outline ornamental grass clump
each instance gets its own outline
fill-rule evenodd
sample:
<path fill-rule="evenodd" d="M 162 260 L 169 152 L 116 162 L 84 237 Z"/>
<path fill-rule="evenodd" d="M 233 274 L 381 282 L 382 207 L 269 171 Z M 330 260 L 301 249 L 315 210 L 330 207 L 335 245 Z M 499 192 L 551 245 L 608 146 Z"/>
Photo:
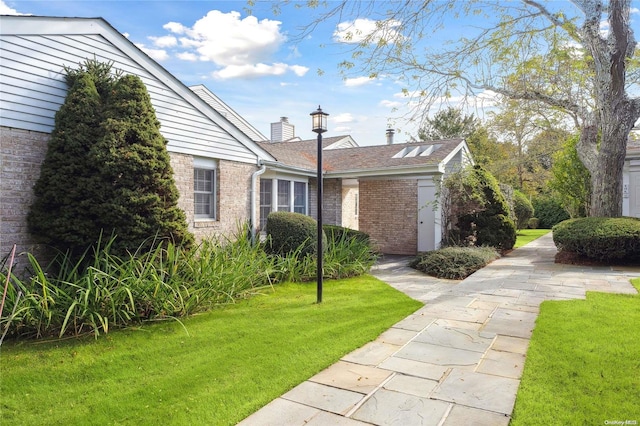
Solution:
<path fill-rule="evenodd" d="M 461 247 L 454 246 L 432 251 L 419 256 L 412 262 L 410 266 L 435 277 L 449 279 L 463 279 L 500 257 L 500 255 L 495 248 L 485 246 L 481 247 Z"/>
<path fill-rule="evenodd" d="M 33 274 L 23 281 L 12 274 L 0 325 L 0 329 L 10 337 L 38 337 L 78 335 L 90 332 L 96 336 L 114 329 L 152 320 L 177 319 L 246 297 L 279 281 L 282 275 L 277 266 L 277 259 L 268 256 L 261 246 L 251 244 L 245 236 L 232 240 L 208 240 L 192 250 L 187 250 L 170 242 L 159 240 L 143 244 L 151 249 L 120 256 L 111 253 L 114 237 L 105 243 L 99 242 L 92 251 L 79 259 L 63 253 L 48 267 L 42 267 L 32 255 L 28 255 Z M 0 279 L 6 280 L 5 268 L 0 268 Z"/>

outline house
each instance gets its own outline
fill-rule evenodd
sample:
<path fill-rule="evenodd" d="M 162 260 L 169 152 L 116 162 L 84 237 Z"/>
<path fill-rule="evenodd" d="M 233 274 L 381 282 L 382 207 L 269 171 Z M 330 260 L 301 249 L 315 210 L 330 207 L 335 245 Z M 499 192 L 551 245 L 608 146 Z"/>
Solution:
<path fill-rule="evenodd" d="M 640 141 L 636 140 L 629 140 L 628 143 L 623 172 L 623 216 L 640 217 Z"/>
<path fill-rule="evenodd" d="M 368 233 L 383 253 L 415 255 L 418 251 L 432 250 L 438 247 L 442 237 L 440 209 L 436 202 L 439 182 L 445 174 L 457 169 L 470 161 L 469 148 L 462 139 L 358 147 L 349 136 L 323 138 L 323 219 L 326 223 L 341 224 Z M 317 140 L 260 143 L 260 145 L 281 163 L 312 172 L 317 171 Z M 265 222 L 265 213 L 274 207 L 268 193 L 274 192 L 273 186 L 263 187 L 261 179 L 261 223 Z M 310 205 L 316 205 L 314 195 L 316 179 L 310 179 Z M 315 216 L 315 211 L 310 211 L 311 216 Z"/>
<path fill-rule="evenodd" d="M 42 249 L 27 231 L 26 216 L 32 201 L 32 188 L 37 179 L 54 123 L 55 114 L 64 101 L 67 89 L 63 76 L 65 66 L 74 67 L 90 58 L 113 63 L 113 68 L 139 76 L 146 85 L 161 126 L 161 132 L 166 139 L 177 186 L 180 193 L 179 206 L 185 211 L 190 229 L 199 239 L 236 232 L 239 223 L 253 221 L 251 214 L 256 208 L 258 193 L 254 189 L 261 160 L 274 161 L 273 157 L 251 138 L 266 139 L 224 104 L 199 87 L 189 88 L 144 53 L 103 19 L 20 16 L 0 16 L 0 23 L 0 198 L 2 202 L 0 213 L 0 256 L 4 256 L 15 243 L 20 251 L 39 253 Z M 197 183 L 210 184 L 210 191 L 199 191 Z"/>
<path fill-rule="evenodd" d="M 0 16 L 0 256 L 5 256 L 16 243 L 19 252 L 39 253 L 44 250 L 27 231 L 26 216 L 33 199 L 32 188 L 37 180 L 57 111 L 65 100 L 64 66 L 74 67 L 90 58 L 113 63 L 113 68 L 139 76 L 147 88 L 165 139 L 180 196 L 179 206 L 185 211 L 190 231 L 199 239 L 236 233 L 239 224 L 249 222 L 254 232 L 259 231 L 268 213 L 277 210 L 288 210 L 316 216 L 316 142 L 296 139 L 293 125 L 284 117 L 272 126 L 272 138 L 268 139 L 204 86 L 187 87 L 101 18 L 65 18 L 22 16 Z M 325 223 L 340 224 L 368 232 L 385 253 L 412 254 L 437 247 L 441 236 L 439 211 L 436 203 L 437 182 L 445 173 L 469 161 L 469 150 L 463 139 L 360 147 L 350 136 L 324 137 L 323 216 Z"/>

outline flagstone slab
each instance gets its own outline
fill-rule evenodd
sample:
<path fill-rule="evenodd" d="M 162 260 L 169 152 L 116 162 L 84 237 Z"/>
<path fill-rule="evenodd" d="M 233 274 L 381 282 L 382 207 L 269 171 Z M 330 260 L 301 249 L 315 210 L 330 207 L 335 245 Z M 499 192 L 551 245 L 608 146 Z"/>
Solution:
<path fill-rule="evenodd" d="M 433 390 L 438 385 L 438 381 L 402 374 L 396 374 L 389 381 L 384 384 L 384 389 L 400 392 L 420 397 L 428 398 Z"/>
<path fill-rule="evenodd" d="M 473 322 L 484 323 L 493 311 L 488 309 L 477 309 L 444 305 L 427 305 L 419 311 L 431 316 L 436 316 L 439 320 L 440 318 L 458 320 Z"/>
<path fill-rule="evenodd" d="M 312 377 L 310 381 L 356 392 L 366 394 L 372 391 L 387 379 L 391 373 L 386 370 L 348 362 L 339 361 Z"/>
<path fill-rule="evenodd" d="M 363 426 L 370 425 L 366 423 L 350 418 L 338 415 L 325 411 L 321 411 L 312 418 L 308 422 L 304 423 L 304 426 L 325 426 L 329 425 L 334 426 Z M 284 423 L 280 424 L 289 426 L 289 423 Z"/>
<path fill-rule="evenodd" d="M 418 342 L 411 342 L 404 347 L 397 353 L 395 354 L 394 358 L 403 358 L 438 365 L 450 367 L 468 368 L 473 369 L 479 363 L 483 353 L 466 350 Z"/>
<path fill-rule="evenodd" d="M 462 425 L 477 426 L 508 426 L 510 421 L 510 417 L 506 415 L 484 410 L 468 407 L 461 405 L 454 405 L 451 411 L 442 425 L 443 426 L 458 426 Z"/>
<path fill-rule="evenodd" d="M 496 351 L 510 352 L 515 353 L 522 354 L 526 354 L 529 344 L 529 340 L 527 339 L 509 336 L 502 336 L 498 335 L 490 348 Z"/>
<path fill-rule="evenodd" d="M 413 339 L 416 335 L 415 331 L 392 327 L 392 328 L 382 333 L 376 340 L 389 344 L 400 346 L 404 345 Z"/>
<path fill-rule="evenodd" d="M 427 328 L 416 336 L 414 341 L 425 343 L 477 352 L 485 352 L 493 342 L 494 334 L 486 333 L 482 333 L 477 331 L 445 327 L 433 324 Z"/>
<path fill-rule="evenodd" d="M 382 389 L 378 391 L 368 400 L 353 414 L 352 418 L 377 425 L 397 425 L 428 426 L 437 426 L 449 408 L 449 404 L 439 401 L 414 396 L 392 391 Z"/>
<path fill-rule="evenodd" d="M 438 381 L 443 377 L 448 369 L 448 367 L 407 359 L 399 358 L 395 356 L 386 360 L 378 366 L 380 368 L 391 371 L 398 372 L 408 375 L 420 377 Z"/>
<path fill-rule="evenodd" d="M 516 321 L 507 319 L 495 319 L 493 318 L 487 322 L 481 330 L 486 332 L 515 337 L 530 339 L 535 323 L 531 322 Z"/>
<path fill-rule="evenodd" d="M 418 314 L 413 314 L 398 322 L 393 327 L 407 330 L 416 331 L 420 331 L 422 330 L 435 321 L 438 317 L 431 315 L 427 315 L 423 313 Z"/>
<path fill-rule="evenodd" d="M 334 413 L 344 415 L 363 399 L 363 394 L 309 381 L 305 381 L 288 392 L 283 395 L 282 399 L 291 401 Z M 279 424 L 287 424 L 285 421 Z"/>
<path fill-rule="evenodd" d="M 367 344 L 362 347 L 355 350 L 341 358 L 342 361 L 364 365 L 375 366 L 379 364 L 391 356 L 399 350 L 402 346 L 394 345 L 379 341 L 375 341 Z"/>
<path fill-rule="evenodd" d="M 515 402 L 516 394 L 519 384 L 519 380 L 468 371 L 455 368 L 450 373 L 432 393 L 432 398 L 507 415 L 511 414 Z"/>
<path fill-rule="evenodd" d="M 305 425 L 316 415 L 322 412 L 315 408 L 295 402 L 280 398 L 278 398 L 239 423 L 238 426 L 277 426 L 288 425 L 292 426 Z"/>
<path fill-rule="evenodd" d="M 482 324 L 474 322 L 462 321 L 447 319 L 439 319 L 435 321 L 434 320 L 433 324 L 446 327 L 452 327 L 460 329 L 465 329 L 478 331 L 482 326 Z"/>
<path fill-rule="evenodd" d="M 487 352 L 476 370 L 476 372 L 517 379 L 521 377 L 525 361 L 525 355 L 516 353 L 495 351 L 496 350 L 489 350 Z"/>

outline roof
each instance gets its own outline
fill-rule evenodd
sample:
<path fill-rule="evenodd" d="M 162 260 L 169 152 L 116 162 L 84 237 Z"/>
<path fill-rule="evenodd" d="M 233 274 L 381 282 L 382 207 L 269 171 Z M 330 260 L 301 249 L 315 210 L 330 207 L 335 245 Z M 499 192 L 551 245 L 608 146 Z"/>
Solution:
<path fill-rule="evenodd" d="M 92 56 L 99 60 L 112 62 L 115 69 L 140 76 L 147 87 L 157 116 L 162 125 L 161 132 L 169 141 L 168 149 L 182 153 L 254 163 L 259 159 L 271 159 L 270 155 L 231 121 L 197 95 L 159 64 L 151 58 L 102 18 L 79 18 L 28 16 L 11 16 L 1 15 L 0 20 L 0 57 L 2 61 L 0 72 L 3 82 L 1 89 L 4 102 L 1 107 L 0 121 L 4 126 L 44 132 L 52 131 L 54 113 L 64 101 L 66 86 L 62 73 L 64 66 L 77 66 L 78 62 Z"/>
<path fill-rule="evenodd" d="M 468 153 L 468 148 L 464 139 L 454 139 L 424 142 L 329 149 L 330 146 L 343 139 L 344 136 L 323 138 L 323 170 L 328 174 L 339 176 L 377 174 L 404 173 L 421 171 L 428 172 L 444 171 L 444 165 L 454 155 L 462 150 Z M 290 166 L 310 170 L 317 170 L 317 140 L 305 140 L 296 142 L 263 143 L 259 144 L 281 163 Z"/>
<path fill-rule="evenodd" d="M 190 86 L 189 88 L 209 105 L 217 111 L 255 142 L 261 142 L 270 140 L 253 126 L 206 87 L 201 84 L 200 85 Z"/>

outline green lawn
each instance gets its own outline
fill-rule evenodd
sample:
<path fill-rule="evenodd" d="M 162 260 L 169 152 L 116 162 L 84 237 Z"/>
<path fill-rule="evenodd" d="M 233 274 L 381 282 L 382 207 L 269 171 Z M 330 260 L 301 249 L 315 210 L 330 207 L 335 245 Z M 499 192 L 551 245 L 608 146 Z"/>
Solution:
<path fill-rule="evenodd" d="M 153 425 L 235 424 L 267 403 L 338 360 L 343 355 L 373 339 L 396 322 L 423 306 L 370 275 L 346 280 L 324 282 L 323 304 L 316 304 L 316 284 L 279 284 L 273 292 L 183 320 L 184 327 L 176 322 L 166 322 L 113 332 L 96 340 L 90 338 L 45 342 L 4 342 L 0 354 L 0 423 L 8 425 L 104 425 L 108 424 Z"/>
<path fill-rule="evenodd" d="M 517 231 L 517 235 L 516 242 L 513 248 L 518 248 L 550 232 L 550 229 L 523 229 Z"/>
<path fill-rule="evenodd" d="M 591 425 L 614 424 L 605 422 L 622 421 L 616 424 L 640 424 L 640 296 L 588 292 L 586 300 L 558 301 L 546 301 L 541 304 L 541 309 L 531 341 L 513 415 L 512 425 L 547 425 L 552 424 Z M 631 282 L 640 290 L 640 278 Z"/>

